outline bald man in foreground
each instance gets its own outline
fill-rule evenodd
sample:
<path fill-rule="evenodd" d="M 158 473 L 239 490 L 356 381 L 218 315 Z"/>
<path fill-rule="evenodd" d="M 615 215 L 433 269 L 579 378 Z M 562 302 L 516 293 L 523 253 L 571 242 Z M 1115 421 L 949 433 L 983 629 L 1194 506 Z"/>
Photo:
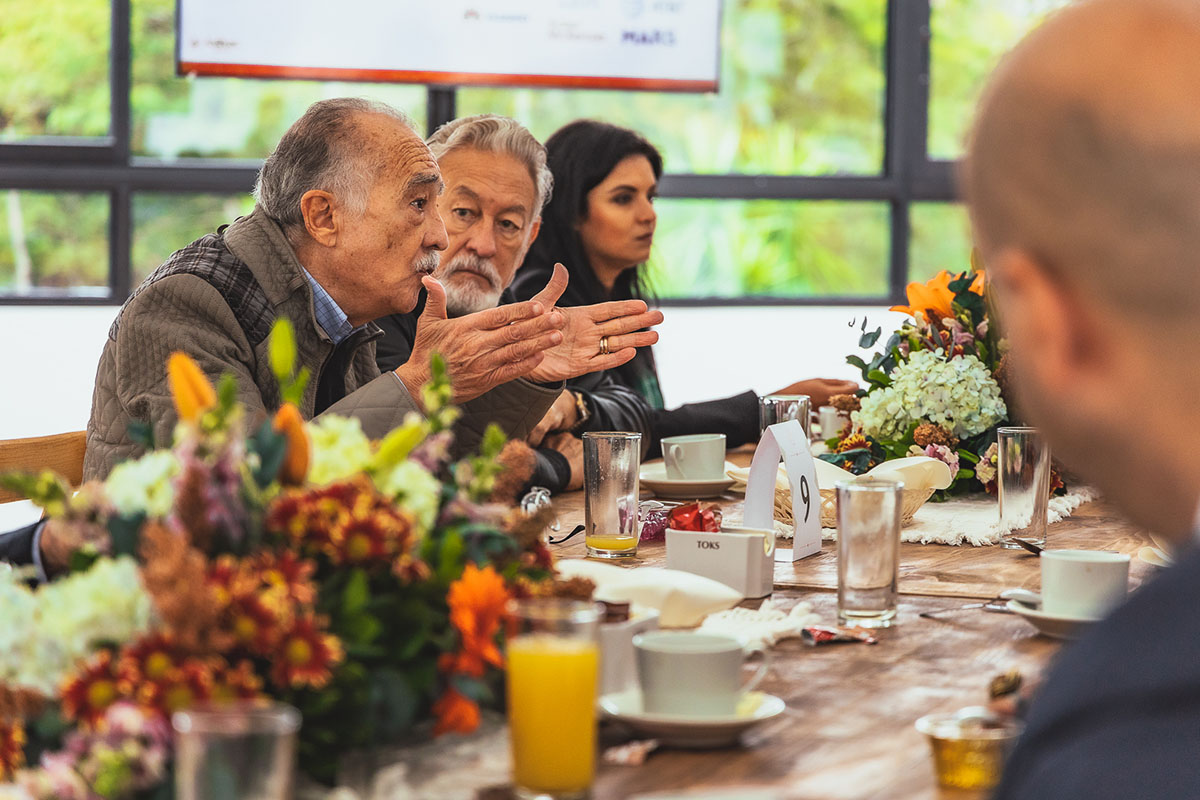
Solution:
<path fill-rule="evenodd" d="M 1012 348 L 1021 407 L 1043 427 L 1057 455 L 1096 485 L 1132 520 L 1175 542 L 1178 561 L 1063 653 L 1033 702 L 1025 734 L 1010 759 L 998 798 L 1200 798 L 1200 548 L 1196 547 L 1200 493 L 1200 102 L 1200 4 L 1190 0 L 1094 0 L 1060 10 L 1015 49 L 996 72 L 981 102 L 963 173 L 975 237 L 989 269 Z M 1128 424 L 1130 396 L 1152 426 Z"/>

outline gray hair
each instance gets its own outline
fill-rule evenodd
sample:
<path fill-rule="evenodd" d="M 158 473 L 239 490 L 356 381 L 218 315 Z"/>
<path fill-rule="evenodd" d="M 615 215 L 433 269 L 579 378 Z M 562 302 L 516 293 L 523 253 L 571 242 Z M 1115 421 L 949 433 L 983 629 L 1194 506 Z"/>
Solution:
<path fill-rule="evenodd" d="M 538 216 L 550 198 L 553 185 L 553 176 L 547 165 L 546 149 L 524 126 L 510 118 L 492 114 L 481 114 L 451 121 L 440 126 L 426 142 L 435 158 L 439 160 L 448 153 L 459 148 L 471 147 L 482 151 L 506 154 L 516 159 L 526 167 L 534 184 L 536 194 L 535 207 Z"/>
<path fill-rule="evenodd" d="M 278 222 L 290 236 L 304 225 L 300 202 L 303 195 L 312 189 L 331 192 L 353 215 L 360 215 L 366 211 L 368 197 L 376 179 L 388 162 L 387 154 L 371 144 L 361 132 L 357 118 L 364 114 L 378 114 L 393 118 L 412 128 L 412 123 L 404 114 L 383 103 L 359 98 L 335 98 L 316 102 L 288 129 L 261 168 L 254 189 L 254 199 L 267 215 Z"/>

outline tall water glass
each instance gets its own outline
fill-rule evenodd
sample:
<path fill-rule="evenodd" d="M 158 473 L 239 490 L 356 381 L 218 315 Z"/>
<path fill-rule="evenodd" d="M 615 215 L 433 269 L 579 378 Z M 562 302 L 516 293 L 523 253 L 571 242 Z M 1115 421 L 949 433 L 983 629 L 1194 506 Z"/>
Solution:
<path fill-rule="evenodd" d="M 1036 429 L 1031 427 L 1003 427 L 998 429 L 998 491 L 1002 546 L 1009 549 L 1021 549 L 1021 545 L 1013 539 L 1020 538 L 1039 545 L 1045 545 L 1050 484 L 1051 456 L 1049 445 Z"/>
<path fill-rule="evenodd" d="M 811 401 L 808 395 L 773 394 L 759 397 L 760 435 L 771 425 L 794 419 L 799 420 L 807 437 L 811 438 Z"/>
<path fill-rule="evenodd" d="M 507 650 L 507 698 L 516 795 L 521 798 L 586 798 L 594 778 L 596 755 L 596 715 L 598 664 L 597 626 L 602 613 L 600 605 L 553 598 L 537 598 L 511 602 L 509 610 L 519 629 L 508 641 Z"/>
<path fill-rule="evenodd" d="M 589 432 L 583 434 L 585 506 L 585 534 L 588 556 L 604 558 L 618 558 L 636 556 L 639 535 L 638 518 L 638 498 L 641 434 L 629 432 Z"/>
<path fill-rule="evenodd" d="M 837 482 L 838 623 L 868 627 L 888 627 L 892 625 L 897 606 L 900 530 L 903 484 L 895 481 L 866 480 Z"/>
<path fill-rule="evenodd" d="M 179 711 L 172 715 L 176 746 L 175 761 L 176 797 L 181 800 L 292 800 L 295 766 L 296 738 L 302 715 L 294 708 L 284 704 L 258 704 L 240 702 Z"/>

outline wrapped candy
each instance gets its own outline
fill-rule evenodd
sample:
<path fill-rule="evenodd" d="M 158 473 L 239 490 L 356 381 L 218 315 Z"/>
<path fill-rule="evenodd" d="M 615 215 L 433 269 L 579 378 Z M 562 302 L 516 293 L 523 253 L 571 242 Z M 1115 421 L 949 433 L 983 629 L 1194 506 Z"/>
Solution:
<path fill-rule="evenodd" d="M 864 642 L 868 644 L 875 644 L 878 640 L 870 630 L 860 627 L 839 627 L 814 625 L 803 628 L 801 632 L 801 641 L 805 644 L 814 646 L 833 643 L 852 642 Z"/>
<path fill-rule="evenodd" d="M 678 530 L 715 533 L 720 531 L 722 519 L 722 513 L 720 507 L 714 503 L 702 507 L 697 501 L 675 507 L 668 513 L 668 527 L 674 530 Z"/>
<path fill-rule="evenodd" d="M 668 524 L 668 516 L 667 509 L 663 504 L 652 500 L 641 502 L 639 509 L 641 521 L 640 542 L 664 541 Z"/>

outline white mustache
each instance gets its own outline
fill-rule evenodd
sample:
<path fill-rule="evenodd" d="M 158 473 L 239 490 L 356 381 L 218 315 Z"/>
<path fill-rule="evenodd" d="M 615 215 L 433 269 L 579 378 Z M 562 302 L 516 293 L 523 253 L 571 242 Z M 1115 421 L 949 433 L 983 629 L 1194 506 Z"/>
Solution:
<path fill-rule="evenodd" d="M 413 262 L 413 272 L 420 273 L 431 274 L 438 268 L 440 261 L 440 254 L 436 251 L 429 251 L 421 256 Z"/>
<path fill-rule="evenodd" d="M 440 279 L 445 280 L 457 272 L 469 269 L 483 275 L 490 283 L 494 289 L 501 289 L 501 277 L 489 258 L 485 259 L 471 253 L 463 253 L 447 264 Z"/>

